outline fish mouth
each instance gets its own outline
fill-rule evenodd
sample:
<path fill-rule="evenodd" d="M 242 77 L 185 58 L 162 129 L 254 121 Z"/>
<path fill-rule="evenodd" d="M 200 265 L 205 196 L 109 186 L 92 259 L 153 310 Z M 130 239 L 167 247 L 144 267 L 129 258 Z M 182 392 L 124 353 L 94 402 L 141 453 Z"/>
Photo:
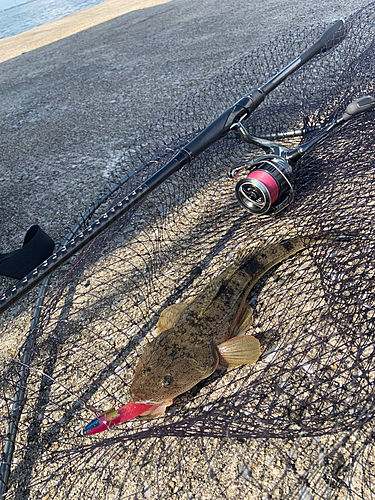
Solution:
<path fill-rule="evenodd" d="M 137 400 L 133 398 L 132 399 L 133 403 L 138 404 L 148 405 L 159 406 L 170 406 L 173 402 L 173 400 L 171 399 L 164 400 L 160 401 L 150 400 Z"/>
<path fill-rule="evenodd" d="M 171 405 L 173 401 L 172 399 L 168 400 L 157 402 L 151 400 L 143 401 L 137 401 L 136 404 L 151 405 L 150 407 L 136 417 L 140 420 L 152 419 L 162 415 L 165 413 L 166 407 Z"/>

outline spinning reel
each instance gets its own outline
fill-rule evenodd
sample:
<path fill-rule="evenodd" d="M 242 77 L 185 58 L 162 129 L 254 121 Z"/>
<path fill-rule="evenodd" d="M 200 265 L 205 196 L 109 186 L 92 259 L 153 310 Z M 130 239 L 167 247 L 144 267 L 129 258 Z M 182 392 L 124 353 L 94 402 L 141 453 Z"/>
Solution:
<path fill-rule="evenodd" d="M 232 130 L 240 140 L 257 146 L 264 150 L 266 154 L 250 159 L 245 157 L 242 162 L 238 164 L 228 171 L 228 177 L 238 179 L 235 189 L 237 199 L 244 208 L 256 215 L 275 215 L 286 207 L 292 202 L 294 194 L 293 175 L 293 167 L 300 158 L 313 146 L 322 139 L 333 129 L 345 123 L 353 117 L 371 110 L 375 109 L 375 98 L 371 96 L 365 96 L 348 105 L 343 116 L 332 122 L 314 138 L 306 143 L 294 149 L 290 149 L 269 140 L 250 135 L 240 121 L 232 125 Z M 287 133 L 283 136 L 303 134 L 303 130 L 298 133 Z M 238 178 L 243 172 L 247 172 L 246 177 Z M 320 126 L 308 129 L 310 131 L 320 129 Z"/>

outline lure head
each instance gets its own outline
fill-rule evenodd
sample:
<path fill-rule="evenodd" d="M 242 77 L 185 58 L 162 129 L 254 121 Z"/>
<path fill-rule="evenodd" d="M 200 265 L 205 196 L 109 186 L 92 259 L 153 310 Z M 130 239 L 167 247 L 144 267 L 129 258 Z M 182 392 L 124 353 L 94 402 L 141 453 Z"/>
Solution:
<path fill-rule="evenodd" d="M 183 341 L 176 331 L 168 330 L 159 335 L 154 341 L 147 346 L 138 363 L 130 390 L 133 401 L 137 403 L 170 406 L 175 397 L 189 390 L 199 382 L 213 373 L 217 367 L 219 355 L 216 349 L 206 343 L 202 345 L 193 342 L 189 345 L 183 345 Z"/>

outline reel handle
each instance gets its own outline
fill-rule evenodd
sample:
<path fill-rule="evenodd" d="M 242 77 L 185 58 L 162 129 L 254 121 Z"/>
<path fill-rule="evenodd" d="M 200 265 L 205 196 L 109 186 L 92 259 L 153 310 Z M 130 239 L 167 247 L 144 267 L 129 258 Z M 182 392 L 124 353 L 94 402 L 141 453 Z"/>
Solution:
<path fill-rule="evenodd" d="M 345 121 L 347 121 L 353 117 L 362 113 L 375 109 L 375 98 L 371 96 L 364 96 L 348 105 L 342 118 Z"/>

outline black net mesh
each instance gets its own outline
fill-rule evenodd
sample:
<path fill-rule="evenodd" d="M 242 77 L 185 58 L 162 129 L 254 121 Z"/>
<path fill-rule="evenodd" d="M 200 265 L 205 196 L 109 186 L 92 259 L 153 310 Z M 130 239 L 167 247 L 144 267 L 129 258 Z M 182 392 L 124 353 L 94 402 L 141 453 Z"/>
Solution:
<path fill-rule="evenodd" d="M 4 445 L 10 424 L 21 408 L 7 498 L 87 498 L 110 499 L 130 498 L 223 499 L 368 499 L 375 498 L 374 476 L 375 300 L 375 149 L 374 145 L 375 111 L 349 121 L 306 154 L 295 168 L 296 193 L 293 204 L 276 218 L 256 218 L 241 209 L 234 197 L 234 185 L 225 174 L 250 148 L 234 139 L 223 140 L 166 182 L 58 272 L 47 295 L 33 340 L 8 353 L 1 376 L 1 438 Z M 253 332 L 261 342 L 262 356 L 256 364 L 216 373 L 176 399 L 164 417 L 149 421 L 131 421 L 95 437 L 82 437 L 78 431 L 98 414 L 126 403 L 135 366 L 145 344 L 153 338 L 159 314 L 167 306 L 196 295 L 232 258 L 239 244 L 251 245 L 269 234 L 284 237 L 315 234 L 328 230 L 358 234 L 357 239 L 324 245 L 317 244 L 271 271 L 259 282 L 248 300 L 256 313 Z M 272 93 L 246 124 L 254 134 L 274 133 L 326 123 L 342 114 L 349 102 L 366 94 L 375 95 L 375 3 L 347 19 L 347 36 L 339 47 L 309 63 Z M 239 55 L 237 61 L 207 85 L 207 93 L 168 115 L 155 132 L 171 143 L 150 156 L 154 140 L 138 139 L 149 159 L 138 163 L 137 154 L 124 153 L 124 174 L 140 166 L 123 187 L 122 197 L 167 162 L 187 140 L 250 89 L 262 83 L 314 42 L 326 26 L 317 26 L 311 30 L 295 32 L 255 53 Z M 27 335 L 29 313 L 25 312 L 4 325 L 9 336 Z M 22 370 L 25 395 L 18 408 L 12 406 Z M 297 145 L 300 139 L 292 139 L 284 145 Z"/>

